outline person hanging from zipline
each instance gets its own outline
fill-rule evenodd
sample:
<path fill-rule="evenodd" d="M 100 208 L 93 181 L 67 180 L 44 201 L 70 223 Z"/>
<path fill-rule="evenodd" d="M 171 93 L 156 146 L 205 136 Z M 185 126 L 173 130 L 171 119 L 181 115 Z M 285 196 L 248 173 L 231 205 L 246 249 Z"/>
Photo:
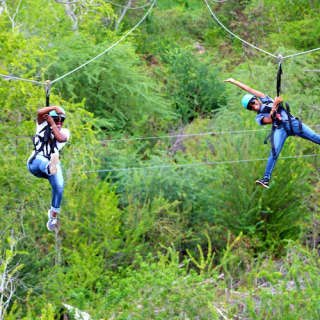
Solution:
<path fill-rule="evenodd" d="M 70 131 L 65 128 L 61 128 L 66 117 L 63 107 L 51 106 L 39 109 L 37 114 L 36 129 L 36 134 L 33 138 L 34 150 L 27 162 L 27 166 L 31 174 L 39 178 L 45 178 L 50 182 L 52 189 L 52 196 L 51 207 L 48 211 L 48 216 L 47 229 L 50 231 L 59 230 L 59 222 L 58 217 L 60 210 L 60 206 L 63 195 L 64 187 L 64 182 L 62 170 L 59 160 L 59 152 L 64 146 L 70 138 Z"/>
<path fill-rule="evenodd" d="M 290 113 L 289 105 L 286 102 L 286 108 L 283 107 L 282 102 L 282 96 L 277 96 L 273 101 L 273 99 L 261 92 L 251 88 L 248 86 L 232 78 L 230 78 L 224 81 L 235 85 L 249 93 L 244 95 L 241 101 L 244 108 L 257 113 L 256 120 L 259 125 L 265 125 L 272 124 L 272 130 L 270 136 L 271 146 L 272 146 L 265 170 L 264 177 L 256 181 L 257 184 L 269 189 L 269 183 L 277 160 L 285 142 L 288 136 L 298 136 L 320 145 L 320 135 L 315 132 Z"/>

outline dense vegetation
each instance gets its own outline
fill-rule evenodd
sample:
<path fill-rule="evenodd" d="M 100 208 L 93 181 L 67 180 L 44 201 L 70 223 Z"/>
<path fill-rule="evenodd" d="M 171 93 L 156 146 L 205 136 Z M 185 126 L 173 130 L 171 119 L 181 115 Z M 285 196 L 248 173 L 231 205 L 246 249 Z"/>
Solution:
<path fill-rule="evenodd" d="M 64 303 L 86 312 L 96 319 L 320 319 L 319 231 L 320 214 L 318 146 L 302 139 L 288 138 L 281 156 L 294 157 L 278 161 L 270 189 L 257 188 L 253 181 L 262 177 L 269 148 L 262 143 L 269 131 L 256 127 L 253 114 L 245 111 L 240 104 L 242 90 L 224 83 L 224 79 L 232 77 L 274 97 L 276 92 L 277 61 L 232 37 L 213 20 L 204 0 L 159 0 L 141 25 L 123 41 L 93 62 L 52 85 L 50 99 L 52 105 L 61 105 L 68 111 L 65 126 L 71 130 L 71 143 L 64 148 L 62 158 L 65 180 L 65 190 L 61 215 L 61 230 L 58 236 L 46 230 L 46 213 L 50 205 L 51 190 L 47 181 L 33 177 L 25 166 L 31 151 L 37 109 L 45 105 L 45 89 L 30 82 L 0 78 L 0 142 L 1 146 L 0 169 L 0 319 L 73 319 L 75 315 L 65 309 Z M 43 82 L 56 79 L 96 56 L 117 41 L 139 21 L 149 8 L 144 0 L 80 0 L 76 1 L 44 0 L 2 0 L 0 4 L 0 73 Z M 320 2 L 315 0 L 230 0 L 220 2 L 208 1 L 221 21 L 236 34 L 268 52 L 285 55 L 316 48 L 320 39 Z M 282 90 L 294 114 L 318 132 L 320 120 L 319 51 L 283 61 Z M 127 10 L 128 3 L 141 9 Z"/>

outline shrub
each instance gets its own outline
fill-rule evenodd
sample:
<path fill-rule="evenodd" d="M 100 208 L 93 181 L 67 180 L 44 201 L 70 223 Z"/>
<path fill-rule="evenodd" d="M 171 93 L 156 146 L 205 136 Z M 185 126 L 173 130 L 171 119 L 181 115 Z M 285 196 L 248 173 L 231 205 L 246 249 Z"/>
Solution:
<path fill-rule="evenodd" d="M 219 73 L 217 69 L 212 67 L 208 62 L 204 62 L 189 50 L 177 48 L 169 51 L 164 59 L 168 66 L 168 92 L 177 111 L 184 123 L 188 122 L 199 116 L 208 116 L 212 115 L 213 111 L 224 105 L 226 100 L 224 85 L 219 79 Z"/>
<path fill-rule="evenodd" d="M 151 116 L 155 118 L 161 118 L 161 121 L 167 121 L 174 118 L 174 114 L 169 109 L 169 105 L 162 95 L 159 86 L 141 63 L 140 59 L 135 53 L 132 46 L 128 44 L 123 44 L 117 46 L 109 53 L 101 57 L 86 67 L 76 73 L 76 75 L 70 76 L 66 82 L 62 80 L 56 83 L 55 87 L 65 98 L 75 102 L 85 101 L 85 107 L 97 117 L 96 126 L 109 131 L 124 130 L 125 127 L 127 131 L 142 130 Z M 51 66 L 49 70 L 49 78 L 55 78 L 79 66 L 79 61 L 84 62 L 88 60 L 104 50 L 110 45 L 111 41 L 106 41 L 99 45 L 89 47 L 81 37 L 63 45 L 64 49 L 59 57 L 59 62 Z"/>

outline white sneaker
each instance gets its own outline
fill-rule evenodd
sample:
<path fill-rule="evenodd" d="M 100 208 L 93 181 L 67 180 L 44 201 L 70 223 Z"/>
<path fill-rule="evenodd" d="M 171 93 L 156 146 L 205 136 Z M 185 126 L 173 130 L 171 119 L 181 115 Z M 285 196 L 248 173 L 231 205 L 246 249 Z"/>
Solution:
<path fill-rule="evenodd" d="M 57 165 L 59 162 L 59 154 L 57 153 L 53 153 L 51 156 L 51 158 L 49 164 L 49 171 L 51 175 L 53 175 L 57 173 Z"/>
<path fill-rule="evenodd" d="M 47 229 L 52 232 L 53 230 L 54 232 L 56 228 L 58 231 L 59 227 L 58 215 L 56 212 L 56 216 L 52 216 L 51 211 L 51 209 L 49 209 L 48 213 L 48 217 L 49 219 L 47 223 Z"/>

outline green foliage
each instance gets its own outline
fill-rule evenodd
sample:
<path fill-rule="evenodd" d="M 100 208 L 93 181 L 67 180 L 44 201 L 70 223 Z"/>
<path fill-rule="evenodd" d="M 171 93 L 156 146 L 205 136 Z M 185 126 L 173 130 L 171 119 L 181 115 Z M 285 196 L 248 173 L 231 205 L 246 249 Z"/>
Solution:
<path fill-rule="evenodd" d="M 318 18 L 314 17 L 310 17 L 309 19 L 305 19 L 300 21 L 287 23 L 284 27 L 284 32 L 289 35 L 287 41 L 293 46 L 300 49 L 309 48 L 311 49 L 316 48 L 319 42 L 320 23 Z M 310 30 L 307 33 L 306 30 Z"/>
<path fill-rule="evenodd" d="M 267 1 L 251 0 L 251 4 L 248 7 L 250 10 L 255 7 L 263 7 L 264 9 L 271 10 L 276 13 L 280 21 L 284 22 L 283 23 L 294 20 L 302 20 L 306 17 L 311 14 L 319 14 L 320 5 L 318 1 L 300 0 L 293 0 L 289 3 L 285 0 L 273 0 Z"/>
<path fill-rule="evenodd" d="M 207 16 L 206 8 L 198 0 L 182 1 L 165 1 L 158 2 L 158 7 L 154 9 L 152 14 L 148 18 L 145 24 L 141 26 L 142 31 L 139 35 L 137 42 L 139 52 L 144 53 L 151 53 L 157 56 L 156 57 L 164 55 L 166 51 L 176 47 L 177 45 L 182 47 L 193 45 L 203 38 L 203 30 L 212 25 L 212 21 Z M 163 21 L 167 21 L 164 25 Z"/>
<path fill-rule="evenodd" d="M 104 129 L 113 131 L 126 129 L 133 131 L 144 126 L 150 117 L 161 118 L 163 119 L 160 121 L 172 119 L 174 115 L 168 108 L 168 104 L 162 96 L 155 82 L 151 77 L 147 75 L 138 57 L 134 52 L 130 45 L 119 45 L 108 54 L 101 57 L 85 68 L 69 78 L 57 83 L 56 87 L 65 97 L 77 102 L 85 100 L 86 109 L 93 112 L 98 119 L 96 125 Z M 74 39 L 70 46 L 64 48 L 59 58 L 59 63 L 53 65 L 49 70 L 50 78 L 54 78 L 71 70 L 79 65 L 79 62 L 85 62 L 111 45 L 109 41 L 95 47 L 89 46 L 83 47 L 84 43 L 84 39 Z"/>
<path fill-rule="evenodd" d="M 262 143 L 269 130 L 257 131 L 253 113 L 246 112 L 240 105 L 242 91 L 238 88 L 224 85 L 222 79 L 232 77 L 271 96 L 275 95 L 276 62 L 234 40 L 213 21 L 203 1 L 193 0 L 158 1 L 150 17 L 128 38 L 105 55 L 53 85 L 51 92 L 51 104 L 63 106 L 67 111 L 65 126 L 71 130 L 71 140 L 61 155 L 65 179 L 65 189 L 60 220 L 62 227 L 58 238 L 46 230 L 46 212 L 50 206 L 51 188 L 47 180 L 34 178 L 25 167 L 32 148 L 30 137 L 34 134 L 37 109 L 44 106 L 44 89 L 27 82 L 0 80 L 0 142 L 2 152 L 0 158 L 0 242 L 2 250 L 1 273 L 8 261 L 14 276 L 18 277 L 17 288 L 5 316 L 9 320 L 73 318 L 62 305 L 67 303 L 90 314 L 95 319 L 199 319 L 319 319 L 319 191 L 317 157 L 306 157 L 319 152 L 317 145 L 290 136 L 280 156 L 307 156 L 278 160 L 269 190 L 257 188 L 254 181 L 262 175 L 270 148 Z M 18 11 L 18 1 L 2 1 L 0 7 L 0 73 L 38 80 L 55 79 L 101 53 L 137 22 L 145 10 L 128 10 L 117 32 L 112 30 L 123 9 L 104 0 L 83 1 L 67 5 L 56 1 L 23 0 Z M 317 47 L 319 40 L 319 2 L 310 0 L 228 1 L 211 5 L 223 23 L 237 34 L 269 51 L 285 55 Z M 283 61 L 282 90 L 294 114 L 318 131 L 320 86 L 319 73 L 303 71 L 317 69 L 319 56 L 315 53 Z M 23 236 L 15 251 L 11 249 L 7 237 L 9 231 Z M 178 133 L 191 134 L 187 137 L 172 137 Z M 137 136 L 153 136 L 146 141 Z M 146 3 L 142 0 L 134 2 L 137 6 Z M 170 136 L 165 139 L 154 138 L 159 135 Z"/>
<path fill-rule="evenodd" d="M 200 275 L 201 274 L 207 270 L 207 271 L 211 271 L 212 266 L 214 257 L 214 253 L 212 251 L 212 247 L 211 240 L 208 234 L 206 232 L 205 235 L 208 241 L 208 247 L 207 252 L 208 252 L 206 257 L 204 257 L 204 254 L 202 249 L 200 245 L 197 246 L 199 252 L 200 258 L 200 260 L 198 261 L 194 258 L 188 249 L 186 251 L 188 255 L 191 260 L 200 271 Z"/>
<path fill-rule="evenodd" d="M 78 16 L 79 24 L 79 32 L 87 39 L 92 39 L 90 40 L 96 43 L 104 42 L 106 36 L 109 36 L 110 32 L 110 28 L 113 24 L 116 17 L 111 4 L 102 0 L 95 0 L 94 2 L 86 0 L 84 5 L 78 5 L 74 13 Z"/>
<path fill-rule="evenodd" d="M 50 52 L 46 52 L 39 46 L 42 40 L 43 39 L 35 37 L 31 39 L 25 39 L 21 33 L 7 31 L 3 23 L 3 18 L 0 14 L 0 39 L 2 44 L 1 47 L 2 54 L 0 59 L 1 61 L 0 73 L 7 75 L 11 75 L 39 80 L 39 74 L 42 70 L 38 63 L 43 59 L 51 56 Z M 18 86 L 23 86 L 30 89 L 30 85 L 26 84 L 15 84 Z M 1 98 L 5 93 L 3 88 L 1 88 Z M 30 45 L 30 51 L 25 49 Z"/>
<path fill-rule="evenodd" d="M 173 250 L 169 256 L 166 254 L 160 256 L 161 262 L 152 261 L 148 262 L 139 261 L 137 270 L 127 268 L 125 278 L 112 278 L 113 288 L 108 291 L 103 304 L 103 315 L 109 318 L 112 314 L 115 319 L 120 319 L 132 317 L 139 319 L 162 319 L 175 318 L 181 315 L 192 318 L 197 316 L 200 319 L 206 319 L 211 318 L 211 313 L 207 306 L 210 300 L 214 298 L 213 292 L 210 292 L 210 283 L 203 282 L 204 278 L 192 272 L 187 276 L 185 269 L 180 266 L 176 257 L 177 253 Z"/>
<path fill-rule="evenodd" d="M 51 51 L 52 47 L 63 38 L 72 36 L 76 31 L 85 35 L 89 40 L 101 41 L 106 35 L 109 28 L 113 26 L 113 21 L 115 18 L 115 14 L 110 4 L 101 0 L 87 1 L 82 1 L 82 3 L 77 3 L 69 4 L 56 1 L 48 2 L 44 0 L 37 1 L 31 0 L 24 0 L 18 8 L 18 1 L 8 2 L 9 14 L 12 18 L 15 13 L 15 29 L 17 29 L 27 38 L 41 37 L 44 45 Z M 8 20 L 8 15 L 3 16 Z"/>
<path fill-rule="evenodd" d="M 224 86 L 219 80 L 219 74 L 217 69 L 213 70 L 209 63 L 201 61 L 196 55 L 191 53 L 190 50 L 182 49 L 177 48 L 168 52 L 164 59 L 168 66 L 169 75 L 168 76 L 168 91 L 171 95 L 175 107 L 183 122 L 188 122 L 198 116 L 210 116 L 214 110 L 222 106 L 226 103 L 226 98 L 224 94 Z"/>

